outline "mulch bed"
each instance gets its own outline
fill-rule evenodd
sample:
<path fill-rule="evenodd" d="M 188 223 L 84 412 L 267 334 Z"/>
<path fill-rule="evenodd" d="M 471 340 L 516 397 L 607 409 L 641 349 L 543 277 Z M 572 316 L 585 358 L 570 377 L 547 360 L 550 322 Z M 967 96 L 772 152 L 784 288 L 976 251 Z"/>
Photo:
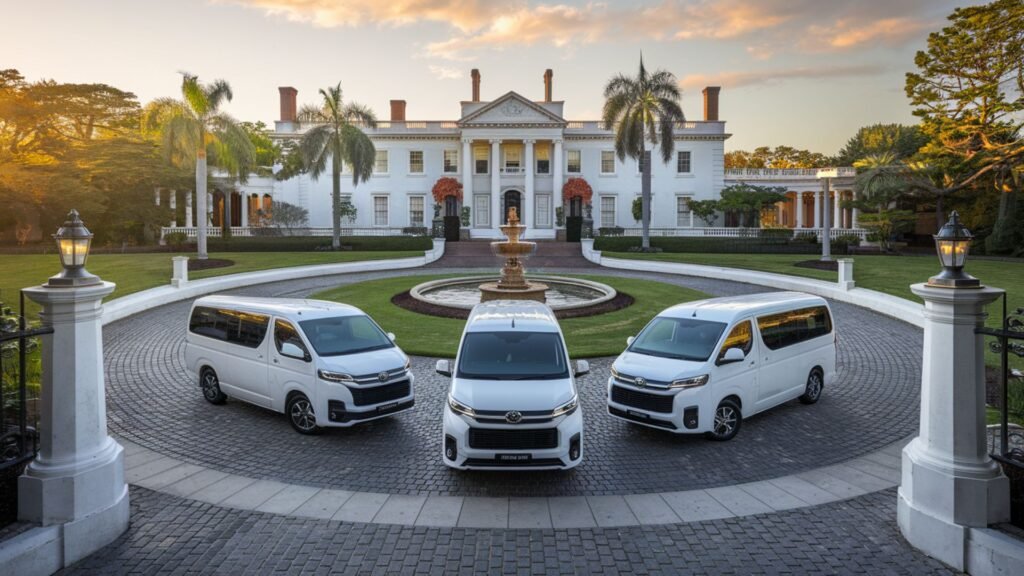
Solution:
<path fill-rule="evenodd" d="M 236 263 L 232 260 L 224 259 L 208 259 L 204 260 L 196 259 L 190 259 L 188 262 L 188 271 L 196 271 L 233 266 Z"/>
<path fill-rule="evenodd" d="M 838 271 L 838 262 L 834 260 L 830 261 L 812 260 L 807 260 L 794 263 L 794 266 L 821 270 L 834 271 Z"/>
<path fill-rule="evenodd" d="M 446 307 L 420 301 L 412 297 L 407 290 L 391 298 L 392 304 L 414 312 L 440 317 L 458 319 L 467 319 L 471 310 Z M 555 316 L 561 319 L 591 316 L 616 311 L 632 305 L 635 301 L 633 297 L 622 292 L 618 292 L 614 298 L 606 302 L 588 307 L 555 311 Z"/>

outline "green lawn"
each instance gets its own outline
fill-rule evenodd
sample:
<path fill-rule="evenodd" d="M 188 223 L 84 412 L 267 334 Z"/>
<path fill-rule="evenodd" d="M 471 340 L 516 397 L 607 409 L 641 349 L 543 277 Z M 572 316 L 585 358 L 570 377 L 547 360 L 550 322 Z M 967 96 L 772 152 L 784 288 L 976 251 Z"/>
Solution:
<path fill-rule="evenodd" d="M 369 314 L 386 330 L 396 334 L 399 346 L 409 354 L 453 358 L 465 320 L 441 318 L 416 313 L 391 305 L 390 298 L 420 283 L 453 275 L 433 275 L 429 276 L 410 276 L 370 281 L 332 289 L 316 294 L 315 298 L 338 301 L 357 306 Z M 624 349 L 626 337 L 636 334 L 656 313 L 673 304 L 708 297 L 704 293 L 664 283 L 611 277 L 575 276 L 605 283 L 634 297 L 636 301 L 633 305 L 618 311 L 591 317 L 560 320 L 572 358 L 581 358 L 616 355 Z"/>
<path fill-rule="evenodd" d="M 172 253 L 115 255 L 99 254 L 90 256 L 87 265 L 88 271 L 118 285 L 111 298 L 115 298 L 150 288 L 169 284 L 172 273 Z M 280 252 L 268 253 L 246 252 L 211 254 L 213 258 L 233 260 L 235 265 L 190 273 L 190 279 L 198 279 L 221 275 L 284 267 L 421 256 L 422 252 Z M 55 255 L 0 255 L 0 300 L 6 305 L 16 309 L 18 302 L 18 291 L 23 288 L 43 283 L 51 276 L 60 271 L 59 258 Z"/>

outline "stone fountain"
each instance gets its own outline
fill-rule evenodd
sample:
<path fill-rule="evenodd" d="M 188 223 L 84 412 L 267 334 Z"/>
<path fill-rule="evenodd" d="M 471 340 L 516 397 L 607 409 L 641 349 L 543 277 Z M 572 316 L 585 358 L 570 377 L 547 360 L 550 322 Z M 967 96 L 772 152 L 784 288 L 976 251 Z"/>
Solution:
<path fill-rule="evenodd" d="M 545 292 L 549 289 L 548 285 L 526 280 L 523 261 L 536 251 L 537 245 L 533 242 L 519 240 L 526 227 L 520 224 L 516 208 L 510 207 L 508 213 L 508 223 L 499 227 L 508 240 L 491 242 L 492 253 L 505 259 L 499 281 L 480 284 L 481 302 L 497 300 L 528 300 L 545 302 Z"/>

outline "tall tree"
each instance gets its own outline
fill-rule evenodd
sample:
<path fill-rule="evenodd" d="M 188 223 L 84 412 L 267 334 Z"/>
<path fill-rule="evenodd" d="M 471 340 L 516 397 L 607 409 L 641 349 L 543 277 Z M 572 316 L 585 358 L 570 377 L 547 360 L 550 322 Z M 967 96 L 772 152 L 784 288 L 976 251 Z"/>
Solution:
<path fill-rule="evenodd" d="M 922 177 L 915 169 L 898 160 L 895 152 L 886 152 L 872 155 L 856 161 L 854 165 L 858 170 L 854 185 L 859 199 L 850 203 L 863 211 L 858 222 L 864 227 L 872 231 L 870 239 L 878 241 L 884 250 L 891 251 L 895 235 L 911 228 L 916 220 L 914 211 L 898 209 L 898 201 L 905 196 L 913 183 Z"/>
<path fill-rule="evenodd" d="M 918 71 L 906 75 L 906 93 L 915 108 L 914 114 L 922 119 L 922 130 L 932 141 L 921 150 L 921 159 L 944 170 L 941 184 L 918 183 L 919 189 L 939 195 L 991 186 L 1001 193 L 999 216 L 990 239 L 991 250 L 1003 251 L 1024 240 L 1022 226 L 1013 220 L 1014 204 L 1024 178 L 1024 144 L 1021 133 L 1024 122 L 1024 4 L 1017 0 L 997 0 L 986 5 L 958 8 L 949 16 L 950 25 L 929 35 L 927 49 L 916 54 L 915 61 Z"/>
<path fill-rule="evenodd" d="M 674 150 L 674 133 L 677 123 L 684 122 L 685 118 L 680 105 L 680 92 L 675 76 L 668 71 L 657 70 L 650 74 L 646 69 L 641 58 L 637 77 L 630 77 L 620 74 L 612 78 L 605 87 L 602 119 L 605 130 L 615 130 L 615 152 L 620 161 L 624 161 L 627 156 L 641 163 L 642 185 L 642 249 L 650 249 L 650 221 L 652 149 L 657 148 L 664 163 L 671 161 Z"/>
<path fill-rule="evenodd" d="M 207 165 L 209 154 L 214 165 L 222 169 L 242 183 L 246 182 L 249 171 L 255 164 L 255 149 L 246 132 L 233 117 L 220 110 L 221 106 L 232 99 L 233 95 L 229 84 L 223 80 L 216 80 L 208 84 L 201 84 L 195 75 L 183 73 L 182 100 L 166 98 L 157 99 L 146 107 L 143 116 L 143 129 L 160 133 L 163 140 L 163 152 L 173 165 L 194 167 L 198 228 L 197 233 L 198 259 L 207 259 Z M 230 214 L 229 195 L 225 195 L 225 213 Z"/>
<path fill-rule="evenodd" d="M 752 152 L 741 150 L 731 151 L 725 154 L 725 168 L 729 169 L 752 168 L 767 168 L 786 169 L 827 167 L 835 164 L 833 159 L 821 153 L 781 145 L 774 148 L 767 146 L 756 147 Z"/>
<path fill-rule="evenodd" d="M 340 189 L 340 177 L 343 164 L 347 163 L 351 167 L 353 187 L 366 181 L 372 176 L 376 157 L 376 150 L 370 138 L 358 126 L 376 127 L 376 117 L 370 109 L 359 104 L 343 102 L 340 83 L 336 86 L 318 90 L 323 100 L 319 106 L 306 105 L 298 112 L 298 124 L 315 124 L 302 135 L 299 145 L 299 152 L 307 171 L 315 180 L 330 167 L 332 179 L 332 247 L 339 250 L 342 211 Z"/>
<path fill-rule="evenodd" d="M 907 126 L 899 124 L 880 124 L 861 127 L 856 133 L 839 152 L 836 163 L 845 166 L 852 166 L 855 162 L 874 156 L 890 154 L 898 161 L 913 157 L 928 141 L 928 137 L 922 132 L 918 126 Z"/>

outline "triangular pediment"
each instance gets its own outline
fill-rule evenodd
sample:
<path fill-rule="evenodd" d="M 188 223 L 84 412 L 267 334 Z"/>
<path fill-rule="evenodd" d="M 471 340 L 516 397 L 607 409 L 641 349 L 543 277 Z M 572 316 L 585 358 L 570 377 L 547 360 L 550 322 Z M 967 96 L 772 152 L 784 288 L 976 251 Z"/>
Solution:
<path fill-rule="evenodd" d="M 484 126 L 504 126 L 520 124 L 534 126 L 539 125 L 564 126 L 567 122 L 556 114 L 514 92 L 510 92 L 467 114 L 458 122 L 461 127 Z"/>

